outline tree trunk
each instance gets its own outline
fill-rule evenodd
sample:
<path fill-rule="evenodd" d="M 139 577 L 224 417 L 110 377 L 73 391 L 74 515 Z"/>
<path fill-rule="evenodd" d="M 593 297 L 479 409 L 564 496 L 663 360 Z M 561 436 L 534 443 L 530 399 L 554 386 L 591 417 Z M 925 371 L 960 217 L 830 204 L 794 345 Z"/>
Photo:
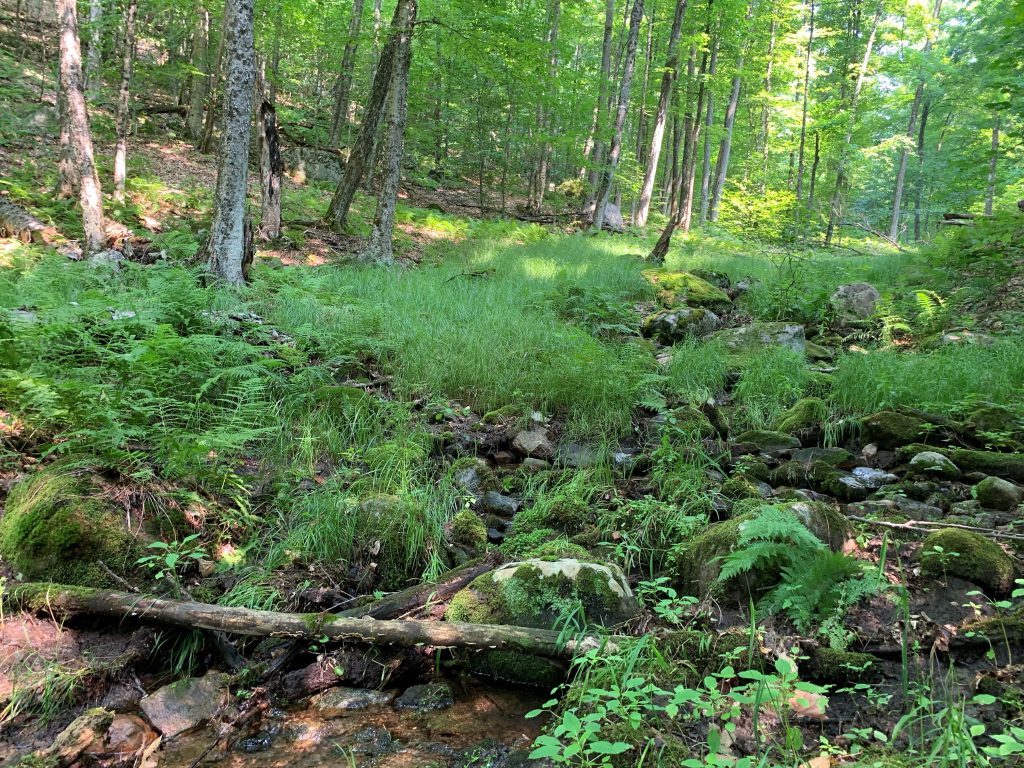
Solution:
<path fill-rule="evenodd" d="M 186 130 L 189 137 L 195 142 L 202 139 L 204 124 L 204 108 L 209 96 L 210 79 L 208 55 L 210 36 L 210 15 L 204 0 L 200 0 L 195 9 L 195 24 L 193 30 L 191 63 L 192 71 L 188 110 L 186 120 Z"/>
<path fill-rule="evenodd" d="M 925 157 L 927 124 L 932 102 L 928 99 L 924 102 L 917 140 L 917 156 L 918 164 L 915 191 L 915 206 L 914 227 L 915 241 L 921 241 L 923 234 L 921 217 L 925 177 Z"/>
<path fill-rule="evenodd" d="M 210 271 L 231 285 L 244 284 L 247 261 L 251 258 L 246 230 L 246 199 L 255 73 L 254 28 L 254 0 L 227 0 L 223 35 L 226 39 L 226 72 L 224 88 L 222 137 L 214 204 L 215 208 L 207 249 Z"/>
<path fill-rule="evenodd" d="M 60 27 L 60 83 L 62 110 L 62 134 L 67 136 L 67 151 L 73 160 L 75 181 L 78 189 L 83 222 L 84 242 L 84 253 L 88 255 L 104 250 L 105 240 L 102 193 L 94 162 L 92 141 L 84 92 L 80 42 L 78 34 L 76 0 L 55 0 Z"/>
<path fill-rule="evenodd" d="M 616 116 L 608 162 L 603 170 L 593 222 L 594 229 L 599 232 L 604 225 L 605 212 L 608 202 L 614 177 L 620 158 L 623 134 L 634 70 L 638 36 L 643 14 L 643 0 L 634 0 L 631 14 Z"/>
<path fill-rule="evenodd" d="M 198 150 L 203 153 L 208 153 L 212 150 L 213 135 L 217 112 L 216 108 L 218 89 L 220 85 L 228 27 L 227 19 L 231 0 L 226 0 L 221 23 L 221 32 L 218 43 L 217 51 L 209 81 L 205 119 L 202 134 L 196 145 Z"/>
<path fill-rule="evenodd" d="M 687 8 L 687 0 L 677 0 L 666 59 L 665 69 L 662 78 L 646 169 L 641 190 L 635 224 L 639 226 L 645 226 L 647 222 L 662 146 L 667 112 L 676 78 L 678 62 L 678 43 L 681 33 L 683 19 Z"/>
<path fill-rule="evenodd" d="M 820 131 L 816 130 L 814 134 L 815 140 L 810 182 L 806 208 L 808 212 L 813 211 L 815 199 L 815 193 L 817 180 L 817 176 L 820 163 L 820 152 L 821 136 Z"/>
<path fill-rule="evenodd" d="M 352 16 L 342 58 L 341 69 L 336 86 L 330 134 L 329 139 L 331 147 L 339 146 L 342 130 L 348 125 L 350 113 L 350 94 L 359 42 L 359 38 L 365 0 L 353 0 Z"/>
<path fill-rule="evenodd" d="M 125 197 L 127 141 L 131 125 L 130 91 L 136 47 L 136 21 L 138 0 L 128 0 L 124 18 L 124 30 L 121 78 L 116 119 L 116 141 L 114 161 L 114 196 L 119 201 L 123 201 Z"/>
<path fill-rule="evenodd" d="M 281 236 L 281 195 L 284 164 L 280 149 L 280 141 L 277 128 L 276 111 L 269 98 L 269 93 L 261 102 L 258 117 L 258 124 L 260 136 L 261 204 L 261 225 L 258 233 L 261 239 L 269 241 Z"/>
<path fill-rule="evenodd" d="M 771 19 L 769 43 L 766 68 L 764 82 L 765 94 L 762 106 L 761 121 L 761 129 L 758 141 L 762 156 L 762 174 L 761 191 L 763 195 L 767 190 L 769 167 L 770 119 L 770 106 L 772 86 L 773 62 L 775 51 L 778 22 L 774 15 L 774 9 L 770 6 L 769 11 L 772 15 Z"/>
<path fill-rule="evenodd" d="M 799 143 L 796 179 L 796 207 L 797 215 L 800 216 L 800 205 L 802 201 L 805 164 L 805 151 L 809 104 L 809 89 L 813 48 L 815 27 L 815 0 L 811 0 L 809 15 L 809 35 L 804 70 L 800 134 Z"/>
<path fill-rule="evenodd" d="M 604 143 L 603 138 L 603 119 L 611 78 L 611 55 L 615 8 L 615 0 L 607 0 L 602 48 L 602 57 L 598 99 L 595 108 L 591 132 L 594 137 L 593 149 L 590 154 L 589 194 L 586 209 L 596 205 L 601 166 L 603 162 Z"/>
<path fill-rule="evenodd" d="M 132 620 L 252 636 L 285 637 L 318 642 L 325 637 L 332 642 L 345 642 L 402 647 L 462 648 L 481 650 L 505 650 L 557 658 L 573 658 L 580 648 L 589 647 L 596 638 L 564 639 L 561 632 L 503 625 L 488 625 L 422 620 L 384 620 L 338 617 L 327 614 L 281 613 L 179 600 L 143 597 L 135 593 L 42 583 L 28 583 L 9 586 L 2 597 L 7 609 L 19 609 L 57 618 L 76 616 L 108 617 L 117 621 Z M 399 0 L 412 4 L 416 0 Z"/>
<path fill-rule="evenodd" d="M 825 244 L 830 246 L 842 212 L 843 190 L 845 182 L 846 162 L 857 120 L 857 108 L 867 71 L 879 24 L 884 11 L 884 5 L 880 2 L 873 18 L 863 58 L 860 65 L 856 82 L 850 105 L 850 113 L 845 140 L 840 149 L 836 179 L 836 183 L 830 208 L 829 219 L 825 239 Z"/>
<path fill-rule="evenodd" d="M 538 105 L 537 126 L 538 132 L 542 135 L 541 144 L 531 197 L 528 206 L 532 211 L 539 213 L 545 197 L 550 159 L 552 148 L 548 135 L 551 129 L 550 116 L 545 109 L 543 101 Z M 549 31 L 547 39 L 550 50 L 548 82 L 552 88 L 556 85 L 558 66 L 558 39 L 561 8 L 560 0 L 551 0 L 549 11 Z"/>
<path fill-rule="evenodd" d="M 8 200 L 4 197 L 0 197 L 0 237 L 8 237 L 17 239 L 25 243 L 45 244 L 49 238 L 56 235 L 56 231 Z"/>
<path fill-rule="evenodd" d="M 99 92 L 102 81 L 101 75 L 102 61 L 102 34 L 103 12 L 103 0 L 89 0 L 89 41 L 85 69 L 85 79 L 87 92 L 92 96 Z"/>
<path fill-rule="evenodd" d="M 984 211 L 986 216 L 991 216 L 993 213 L 995 192 L 997 177 L 997 164 L 999 151 L 1000 131 L 1001 116 L 997 115 L 992 128 L 991 139 L 991 150 L 985 200 Z"/>
<path fill-rule="evenodd" d="M 399 32 L 398 6 L 391 23 L 391 31 L 381 51 L 371 86 L 370 94 L 357 137 L 345 165 L 343 176 L 335 192 L 325 218 L 333 229 L 340 232 L 345 229 L 348 212 L 355 194 L 373 156 L 376 134 L 384 115 L 394 69 Z"/>
<path fill-rule="evenodd" d="M 718 37 L 716 32 L 712 44 L 708 74 L 708 83 L 706 89 L 706 106 L 705 129 L 702 170 L 701 197 L 701 202 L 699 214 L 699 223 L 704 224 L 707 219 L 712 168 L 711 160 L 712 148 L 711 142 L 712 138 L 711 134 L 714 122 L 714 104 L 713 79 L 717 71 Z"/>
<path fill-rule="evenodd" d="M 417 0 L 399 0 L 396 12 L 399 23 L 397 31 L 397 44 L 390 88 L 390 102 L 386 127 L 386 142 L 384 150 L 384 173 L 370 235 L 359 255 L 360 260 L 373 263 L 389 264 L 394 262 L 392 243 L 395 210 L 401 173 L 408 105 L 408 85 L 412 51 L 411 41 L 417 13 Z"/>
<path fill-rule="evenodd" d="M 701 130 L 701 116 L 703 112 L 703 103 L 707 90 L 706 72 L 709 59 L 706 49 L 702 57 L 695 110 L 687 114 L 688 129 L 684 149 L 684 156 L 682 182 L 683 186 L 680 191 L 679 223 L 685 232 L 689 232 L 692 224 L 692 212 L 695 193 L 696 167 L 696 156 Z M 708 1 L 708 19 L 706 31 L 709 35 L 711 27 L 711 19 L 710 12 L 713 0 Z"/>

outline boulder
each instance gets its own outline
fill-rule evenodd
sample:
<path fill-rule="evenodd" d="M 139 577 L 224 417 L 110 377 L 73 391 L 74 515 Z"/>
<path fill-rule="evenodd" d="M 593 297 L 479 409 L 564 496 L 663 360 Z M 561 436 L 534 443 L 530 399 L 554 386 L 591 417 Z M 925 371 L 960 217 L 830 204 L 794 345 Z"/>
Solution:
<path fill-rule="evenodd" d="M 977 485 L 974 492 L 975 497 L 982 507 L 1000 511 L 1009 511 L 1019 506 L 1024 499 L 1024 490 L 1014 484 L 1000 478 L 990 476 Z"/>
<path fill-rule="evenodd" d="M 732 302 L 725 290 L 692 273 L 681 271 L 673 271 L 661 269 L 651 269 L 643 271 L 643 275 L 658 291 L 658 297 L 665 306 L 672 307 L 685 304 L 691 307 L 698 307 L 720 311 L 726 311 L 731 308 Z"/>
<path fill-rule="evenodd" d="M 554 460 L 558 466 L 580 469 L 592 468 L 599 463 L 601 453 L 596 447 L 578 443 L 562 443 L 557 447 Z"/>
<path fill-rule="evenodd" d="M 809 447 L 792 452 L 792 460 L 809 466 L 815 462 L 820 461 L 835 467 L 852 467 L 856 462 L 858 458 L 845 449 L 837 447 Z"/>
<path fill-rule="evenodd" d="M 964 579 L 981 587 L 990 595 L 999 596 L 1007 594 L 1013 586 L 1015 573 L 1014 561 L 997 543 L 975 532 L 952 528 L 937 531 L 926 538 L 922 544 L 921 572 L 924 577 L 943 578 L 948 575 Z"/>
<path fill-rule="evenodd" d="M 385 705 L 392 701 L 393 695 L 386 692 L 376 690 L 339 686 L 328 690 L 316 697 L 313 702 L 313 706 L 319 715 L 330 718 L 339 716 L 351 711 L 364 709 L 374 706 Z"/>
<path fill-rule="evenodd" d="M 931 425 L 923 419 L 915 416 L 894 411 L 882 411 L 865 417 L 860 420 L 861 429 L 865 437 L 882 449 L 892 450 L 926 438 L 931 430 Z"/>
<path fill-rule="evenodd" d="M 941 453 L 934 451 L 922 451 L 914 455 L 907 465 L 913 474 L 918 475 L 954 479 L 960 477 L 960 471 L 954 462 Z"/>
<path fill-rule="evenodd" d="M 674 344 L 689 338 L 695 338 L 707 335 L 719 329 L 722 324 L 721 319 L 709 309 L 695 308 L 684 306 L 658 312 L 645 318 L 641 333 L 648 338 L 653 338 L 665 344 Z"/>
<path fill-rule="evenodd" d="M 469 509 L 462 509 L 452 518 L 450 538 L 452 543 L 463 547 L 472 552 L 480 549 L 488 542 L 488 535 L 487 528 L 479 516 Z"/>
<path fill-rule="evenodd" d="M 841 286 L 831 296 L 829 302 L 835 317 L 840 323 L 861 322 L 869 319 L 874 315 L 878 302 L 881 297 L 879 291 L 873 286 L 867 283 L 854 283 Z"/>
<path fill-rule="evenodd" d="M 776 453 L 784 451 L 799 449 L 801 444 L 799 439 L 789 434 L 767 430 L 751 430 L 742 433 L 735 438 L 736 443 L 744 445 L 752 445 L 762 452 L 767 453 Z"/>
<path fill-rule="evenodd" d="M 513 449 L 522 456 L 548 460 L 554 457 L 555 447 L 549 437 L 546 429 L 533 429 L 526 431 L 520 431 L 513 440 Z"/>
<path fill-rule="evenodd" d="M 417 684 L 407 689 L 395 700 L 394 705 L 395 709 L 417 712 L 426 712 L 447 709 L 454 705 L 454 696 L 450 686 L 444 683 Z"/>
<path fill-rule="evenodd" d="M 140 707 L 148 720 L 166 739 L 194 728 L 213 719 L 228 702 L 230 698 L 228 688 L 230 676 L 219 672 L 209 672 L 202 677 L 189 678 L 172 683 L 141 699 Z"/>
<path fill-rule="evenodd" d="M 828 413 L 827 405 L 819 398 L 802 398 L 780 416 L 774 426 L 774 430 L 789 434 L 797 434 L 806 433 L 821 429 Z"/>
<path fill-rule="evenodd" d="M 336 155 L 327 151 L 304 147 L 293 146 L 284 150 L 282 156 L 284 161 L 286 174 L 296 183 L 302 184 L 312 181 L 322 181 L 335 185 L 342 179 L 342 170 L 340 158 Z"/>
<path fill-rule="evenodd" d="M 948 458 L 963 471 L 968 472 L 975 471 L 1024 483 L 1024 454 L 974 450 L 943 446 L 939 447 L 914 444 L 905 447 L 897 453 L 903 461 L 923 451 L 931 451 L 940 453 Z"/>
<path fill-rule="evenodd" d="M 504 517 L 512 517 L 518 512 L 521 506 L 521 502 L 514 498 L 502 494 L 496 491 L 488 491 L 480 499 L 480 508 L 486 512 Z"/>
<path fill-rule="evenodd" d="M 806 350 L 804 329 L 802 325 L 780 322 L 758 322 L 750 325 L 722 330 L 715 333 L 712 338 L 720 342 L 730 351 L 739 354 L 745 354 L 761 348 L 777 346 L 789 349 L 803 355 Z"/>
<path fill-rule="evenodd" d="M 619 207 L 612 203 L 607 203 L 605 208 L 604 219 L 604 228 L 608 229 L 614 232 L 623 232 L 625 229 L 625 222 L 621 211 Z"/>

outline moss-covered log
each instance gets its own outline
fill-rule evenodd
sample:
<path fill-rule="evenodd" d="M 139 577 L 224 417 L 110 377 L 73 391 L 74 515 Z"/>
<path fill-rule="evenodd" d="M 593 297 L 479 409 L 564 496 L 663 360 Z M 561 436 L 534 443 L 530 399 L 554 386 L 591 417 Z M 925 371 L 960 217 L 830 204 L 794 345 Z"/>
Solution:
<path fill-rule="evenodd" d="M 571 658 L 582 646 L 597 642 L 596 638 L 566 640 L 556 631 L 509 626 L 416 620 L 377 621 L 371 618 L 349 618 L 326 614 L 280 613 L 170 599 L 145 597 L 131 593 L 44 583 L 15 584 L 3 595 L 7 609 L 18 609 L 65 618 L 75 616 L 101 616 L 256 636 L 289 637 L 313 641 L 326 637 L 333 641 L 404 647 L 422 646 L 516 651 L 550 657 Z"/>

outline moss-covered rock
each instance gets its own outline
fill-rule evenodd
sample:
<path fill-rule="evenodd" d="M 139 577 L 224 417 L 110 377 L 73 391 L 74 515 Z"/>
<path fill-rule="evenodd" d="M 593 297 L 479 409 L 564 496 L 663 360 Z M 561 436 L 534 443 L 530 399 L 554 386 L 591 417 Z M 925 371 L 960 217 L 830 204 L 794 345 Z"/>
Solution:
<path fill-rule="evenodd" d="M 923 451 L 914 455 L 907 464 L 911 473 L 916 476 L 955 479 L 961 476 L 960 470 L 950 459 L 943 454 L 935 451 Z"/>
<path fill-rule="evenodd" d="M 756 481 L 741 474 L 737 474 L 727 480 L 720 488 L 720 493 L 726 498 L 734 500 L 749 498 L 764 499 L 770 497 L 772 489 L 764 483 Z"/>
<path fill-rule="evenodd" d="M 922 546 L 921 571 L 923 576 L 937 578 L 949 575 L 967 580 L 983 588 L 988 594 L 997 596 L 1007 594 L 1013 586 L 1015 571 L 1014 561 L 997 543 L 977 533 L 960 529 L 948 528 L 937 531 L 926 538 Z"/>
<path fill-rule="evenodd" d="M 969 413 L 962 426 L 963 430 L 979 441 L 985 441 L 997 435 L 1003 443 L 1019 444 L 1024 443 L 1024 421 L 1019 413 L 1009 408 L 989 403 L 978 406 Z"/>
<path fill-rule="evenodd" d="M 453 518 L 451 526 L 451 542 L 473 550 L 481 549 L 487 542 L 487 530 L 481 518 L 469 509 L 462 509 Z"/>
<path fill-rule="evenodd" d="M 824 421 L 827 416 L 827 407 L 824 401 L 819 398 L 809 398 L 801 398 L 789 409 L 781 415 L 774 425 L 776 431 L 789 434 L 799 434 L 821 429 Z"/>
<path fill-rule="evenodd" d="M 816 461 L 808 468 L 807 477 L 814 489 L 846 502 L 862 501 L 868 498 L 873 490 L 851 474 L 837 469 L 824 461 Z"/>
<path fill-rule="evenodd" d="M 974 471 L 1014 480 L 1018 482 L 1024 482 L 1024 454 L 974 450 L 944 446 L 931 446 L 919 444 L 911 444 L 899 450 L 897 454 L 900 459 L 905 461 L 922 452 L 929 451 L 937 452 L 947 457 L 964 472 Z"/>
<path fill-rule="evenodd" d="M 689 272 L 648 269 L 641 274 L 657 288 L 659 298 L 665 305 L 671 307 L 681 304 L 718 310 L 728 310 L 732 304 L 731 300 L 724 290 Z"/>
<path fill-rule="evenodd" d="M 760 452 L 771 453 L 801 448 L 800 440 L 792 435 L 780 432 L 767 430 L 752 430 L 741 433 L 734 439 L 738 444 L 755 446 Z"/>
<path fill-rule="evenodd" d="M 981 481 L 975 488 L 974 493 L 975 497 L 984 508 L 1002 511 L 1009 511 L 1019 506 L 1024 498 L 1024 490 L 1014 484 L 1000 478 L 990 476 Z"/>
<path fill-rule="evenodd" d="M 853 531 L 849 522 L 843 514 L 830 504 L 818 501 L 795 501 L 780 506 L 792 513 L 820 540 L 826 544 L 835 552 L 842 551 L 851 539 Z"/>
<path fill-rule="evenodd" d="M 720 318 L 713 312 L 705 308 L 684 306 L 660 311 L 646 317 L 641 330 L 644 337 L 656 339 L 664 344 L 674 344 L 689 338 L 700 338 L 720 328 L 722 324 Z"/>
<path fill-rule="evenodd" d="M 591 510 L 585 501 L 570 495 L 560 495 L 539 499 L 533 506 L 519 511 L 513 520 L 511 534 L 518 535 L 540 529 L 552 529 L 567 534 L 575 534 L 582 530 L 592 518 Z"/>
<path fill-rule="evenodd" d="M 734 466 L 736 471 L 751 479 L 763 482 L 768 482 L 771 474 L 771 469 L 766 461 L 759 456 L 751 454 L 746 454 L 737 459 Z"/>
<path fill-rule="evenodd" d="M 808 680 L 819 684 L 848 685 L 852 683 L 872 682 L 882 678 L 882 671 L 878 659 L 870 654 L 839 650 L 828 648 L 816 648 L 809 655 L 807 662 L 801 665 L 801 671 Z"/>
<path fill-rule="evenodd" d="M 63 464 L 57 464 L 36 474 L 14 486 L 7 500 L 4 514 L 0 521 L 0 556 L 27 580 L 43 580 L 68 584 L 107 586 L 109 578 L 97 563 L 102 560 L 112 570 L 129 570 L 137 557 L 130 537 L 122 525 L 120 516 L 107 506 L 88 480 Z"/>
<path fill-rule="evenodd" d="M 805 332 L 803 326 L 784 322 L 758 322 L 745 326 L 717 331 L 712 338 L 721 343 L 739 360 L 761 349 L 778 346 L 790 349 L 803 355 L 806 350 Z"/>
<path fill-rule="evenodd" d="M 718 437 L 718 432 L 708 415 L 698 408 L 691 405 L 686 405 L 674 409 L 656 418 L 653 423 L 660 424 L 670 424 L 674 427 L 674 431 L 683 434 L 688 438 L 701 439 L 712 439 Z"/>
<path fill-rule="evenodd" d="M 408 585 L 408 581 L 419 576 L 426 564 L 426 555 L 422 548 L 411 549 L 409 543 L 412 533 L 421 533 L 429 528 L 424 508 L 396 496 L 380 495 L 364 499 L 354 510 L 353 530 L 356 542 L 362 546 L 372 546 L 378 553 L 373 557 L 377 565 L 375 572 L 379 588 L 387 590 L 399 589 Z"/>
<path fill-rule="evenodd" d="M 886 410 L 865 417 L 860 420 L 860 424 L 864 437 L 884 449 L 891 450 L 925 439 L 933 427 L 926 421 L 919 417 L 894 411 Z"/>
<path fill-rule="evenodd" d="M 838 447 L 808 447 L 793 452 L 791 459 L 809 467 L 816 462 L 824 462 L 834 467 L 849 468 L 856 466 L 858 462 L 857 457 L 845 449 Z"/>
<path fill-rule="evenodd" d="M 808 477 L 808 466 L 795 460 L 791 460 L 782 464 L 771 471 L 769 482 L 776 488 L 780 487 L 801 488 L 806 485 Z"/>

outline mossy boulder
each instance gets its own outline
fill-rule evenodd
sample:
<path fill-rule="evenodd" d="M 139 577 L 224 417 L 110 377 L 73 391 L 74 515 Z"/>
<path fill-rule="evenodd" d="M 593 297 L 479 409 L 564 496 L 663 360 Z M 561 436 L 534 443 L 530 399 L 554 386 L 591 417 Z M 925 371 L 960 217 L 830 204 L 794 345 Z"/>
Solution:
<path fill-rule="evenodd" d="M 801 665 L 802 676 L 811 681 L 819 684 L 846 685 L 854 683 L 875 682 L 883 677 L 882 670 L 879 659 L 870 654 L 819 647 L 809 653 L 807 661 Z"/>
<path fill-rule="evenodd" d="M 999 596 L 1007 594 L 1013 586 L 1015 574 L 1014 560 L 995 542 L 978 533 L 954 528 L 948 528 L 937 531 L 926 538 L 922 544 L 921 572 L 923 576 L 934 578 L 953 576 L 964 579 L 981 587 L 990 595 Z"/>
<path fill-rule="evenodd" d="M 691 405 L 686 405 L 674 409 L 655 418 L 652 422 L 659 425 L 670 424 L 674 427 L 675 431 L 696 439 L 712 439 L 718 437 L 718 432 L 708 415 L 698 408 Z"/>
<path fill-rule="evenodd" d="M 943 454 L 935 451 L 923 451 L 914 455 L 907 464 L 911 473 L 918 476 L 934 477 L 952 479 L 960 477 L 960 471 L 953 461 Z"/>
<path fill-rule="evenodd" d="M 990 476 L 981 481 L 975 488 L 974 494 L 979 503 L 985 508 L 994 510 L 1007 511 L 1014 509 L 1019 506 L 1024 499 L 1024 490 L 1010 482 L 999 478 Z"/>
<path fill-rule="evenodd" d="M 353 533 L 357 545 L 377 552 L 373 557 L 376 564 L 377 587 L 387 590 L 396 590 L 408 585 L 409 580 L 419 576 L 427 562 L 427 554 L 421 549 L 410 549 L 409 542 L 412 534 L 428 530 L 428 522 L 424 508 L 399 497 L 390 495 L 381 495 L 366 498 L 354 508 Z"/>
<path fill-rule="evenodd" d="M 824 401 L 819 398 L 802 398 L 780 416 L 773 427 L 775 431 L 790 434 L 800 434 L 820 430 L 827 415 L 827 407 Z"/>
<path fill-rule="evenodd" d="M 737 474 L 727 480 L 720 488 L 720 492 L 724 497 L 734 500 L 749 498 L 765 499 L 771 495 L 772 489 L 767 484 L 752 479 L 742 474 Z"/>
<path fill-rule="evenodd" d="M 683 306 L 659 311 L 645 318 L 642 328 L 642 334 L 648 338 L 653 338 L 665 344 L 673 344 L 689 338 L 698 338 L 718 330 L 722 324 L 721 319 L 709 309 Z"/>
<path fill-rule="evenodd" d="M 648 269 L 641 274 L 657 289 L 659 298 L 665 306 L 672 307 L 681 304 L 721 311 L 729 309 L 732 304 L 730 297 L 725 291 L 709 282 L 689 272 L 663 270 L 665 269 Z"/>
<path fill-rule="evenodd" d="M 991 475 L 1010 479 L 1019 482 L 1024 482 L 1024 454 L 974 450 L 942 446 L 938 447 L 918 444 L 914 444 L 903 447 L 897 454 L 901 460 L 908 460 L 917 454 L 926 451 L 932 451 L 940 453 L 948 458 L 964 472 L 976 471 Z"/>
<path fill-rule="evenodd" d="M 883 449 L 892 450 L 926 438 L 932 429 L 932 424 L 919 417 L 895 411 L 885 410 L 865 417 L 860 420 L 860 424 L 864 437 L 869 441 L 874 443 Z"/>
<path fill-rule="evenodd" d="M 469 509 L 461 509 L 452 520 L 450 540 L 453 543 L 473 551 L 483 548 L 487 541 L 487 530 L 481 518 Z"/>
<path fill-rule="evenodd" d="M 735 439 L 736 443 L 744 445 L 752 445 L 762 452 L 771 453 L 797 449 L 801 448 L 801 441 L 793 435 L 781 432 L 766 430 L 751 430 L 739 434 Z"/>
<path fill-rule="evenodd" d="M 552 529 L 565 534 L 576 534 L 586 527 L 593 516 L 587 502 L 571 495 L 558 495 L 542 498 L 531 507 L 520 510 L 513 519 L 511 534 L 515 536 L 540 529 Z"/>
<path fill-rule="evenodd" d="M 817 462 L 823 462 L 838 468 L 850 468 L 856 465 L 858 460 L 856 456 L 841 447 L 809 447 L 792 452 L 792 460 L 799 462 L 808 467 Z"/>
<path fill-rule="evenodd" d="M 108 577 L 98 564 L 100 560 L 114 571 L 129 571 L 138 556 L 131 537 L 124 528 L 120 516 L 104 502 L 98 490 L 91 487 L 88 478 L 64 465 L 54 465 L 15 485 L 8 496 L 4 514 L 0 521 L 0 556 L 27 580 L 41 580 L 74 585 L 109 586 Z"/>
<path fill-rule="evenodd" d="M 795 501 L 782 505 L 782 508 L 790 511 L 820 540 L 826 544 L 834 551 L 842 551 L 851 541 L 853 531 L 849 522 L 843 514 L 830 504 L 818 501 Z"/>
<path fill-rule="evenodd" d="M 808 467 L 804 463 L 793 460 L 783 463 L 771 471 L 769 482 L 776 488 L 780 487 L 801 488 L 806 485 L 808 477 Z"/>
<path fill-rule="evenodd" d="M 735 356 L 741 358 L 764 348 L 777 346 L 790 349 L 800 354 L 804 354 L 806 350 L 805 332 L 803 326 L 784 322 L 758 322 L 745 326 L 723 330 L 715 333 L 712 338 L 721 343 Z"/>
<path fill-rule="evenodd" d="M 998 435 L 1002 438 L 1019 444 L 1024 442 L 1024 421 L 1019 413 L 1007 407 L 987 403 L 977 407 L 970 412 L 964 422 L 963 429 L 981 442 L 988 436 Z"/>

